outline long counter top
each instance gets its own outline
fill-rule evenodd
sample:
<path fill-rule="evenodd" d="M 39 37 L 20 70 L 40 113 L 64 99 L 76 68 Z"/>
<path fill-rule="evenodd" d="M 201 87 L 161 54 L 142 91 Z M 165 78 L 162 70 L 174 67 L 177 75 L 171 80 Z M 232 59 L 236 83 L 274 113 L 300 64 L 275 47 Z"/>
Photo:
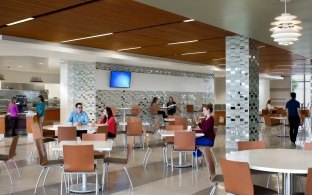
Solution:
<path fill-rule="evenodd" d="M 34 113 L 18 113 L 18 116 L 25 116 L 23 115 L 28 116 L 34 116 L 38 114 Z M 1 114 L 0 117 L 2 117 L 2 118 L 10 115 L 8 114 Z"/>

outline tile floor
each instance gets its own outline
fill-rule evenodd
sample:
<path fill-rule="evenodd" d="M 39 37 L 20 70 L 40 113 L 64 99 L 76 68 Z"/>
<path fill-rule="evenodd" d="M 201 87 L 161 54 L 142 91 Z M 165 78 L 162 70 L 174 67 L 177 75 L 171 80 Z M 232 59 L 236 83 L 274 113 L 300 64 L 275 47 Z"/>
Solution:
<path fill-rule="evenodd" d="M 142 161 L 144 154 L 144 149 L 135 149 L 131 156 L 128 169 L 134 186 L 134 191 L 130 190 L 129 182 L 121 166 L 114 165 L 110 165 L 105 190 L 99 194 L 126 194 L 149 195 L 158 194 L 185 195 L 194 194 L 198 195 L 205 194 L 209 194 L 212 184 L 209 180 L 209 175 L 205 163 L 196 171 L 191 168 L 177 169 L 172 173 L 170 168 L 166 167 L 162 160 L 162 148 L 154 146 L 147 168 L 142 167 Z M 16 160 L 21 173 L 21 179 L 19 180 L 15 169 L 12 169 L 12 164 L 9 165 L 13 180 L 15 186 L 11 187 L 8 176 L 2 164 L 0 167 L 0 194 L 7 194 L 26 195 L 34 193 L 34 187 L 41 168 L 38 164 L 37 154 L 35 153 L 32 159 L 28 158 L 33 144 L 32 140 L 26 137 L 21 137 L 17 149 L 17 153 Z M 40 184 L 38 189 L 37 194 L 60 194 L 60 187 L 61 169 L 55 168 L 50 170 L 45 187 Z M 278 138 L 279 131 L 274 132 L 271 136 L 268 129 L 263 129 L 261 135 L 261 139 L 265 140 L 268 148 L 292 148 L 290 144 L 289 138 Z M 216 140 L 214 151 L 217 159 L 225 156 L 224 141 L 225 136 L 224 131 L 219 130 Z M 0 143 L 0 153 L 8 153 L 10 141 L 12 140 L 9 138 Z M 126 156 L 126 149 L 122 146 L 118 146 L 118 149 L 115 148 L 111 154 L 113 156 Z M 265 185 L 267 176 L 257 176 L 254 180 L 255 184 Z M 221 183 L 217 189 L 215 195 L 221 195 L 226 194 Z M 276 190 L 276 177 L 273 176 L 273 182 L 270 182 L 270 187 Z M 303 141 L 297 140 L 297 149 L 302 149 Z M 102 170 L 101 163 L 98 164 L 99 172 L 101 176 Z M 95 181 L 94 176 L 89 176 L 88 181 Z M 118 143 L 122 143 L 121 137 L 118 137 Z M 50 152 L 50 157 L 54 158 L 53 152 Z M 219 165 L 217 171 L 220 172 Z"/>

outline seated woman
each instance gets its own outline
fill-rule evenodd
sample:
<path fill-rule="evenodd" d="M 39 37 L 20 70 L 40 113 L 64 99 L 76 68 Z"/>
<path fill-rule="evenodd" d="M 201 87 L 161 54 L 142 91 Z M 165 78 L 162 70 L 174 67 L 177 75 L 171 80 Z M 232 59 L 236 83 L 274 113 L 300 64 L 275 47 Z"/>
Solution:
<path fill-rule="evenodd" d="M 214 120 L 212 115 L 213 109 L 213 108 L 212 104 L 208 104 L 203 106 L 203 113 L 205 117 L 204 121 L 199 123 L 200 122 L 196 122 L 197 124 L 197 128 L 200 130 L 195 130 L 197 134 L 198 133 L 204 133 L 204 136 L 196 138 L 195 142 L 196 146 L 213 146 L 214 144 L 215 135 L 214 130 Z M 202 156 L 202 152 L 199 150 L 197 150 L 197 157 L 198 157 Z"/>
<path fill-rule="evenodd" d="M 162 114 L 163 118 L 166 118 L 167 116 L 164 110 L 160 109 L 159 109 L 157 104 L 158 98 L 156 97 L 154 97 L 151 103 L 151 106 L 156 106 L 158 109 L 158 114 Z"/>
<path fill-rule="evenodd" d="M 276 112 L 276 110 L 275 110 L 273 105 L 271 105 L 271 100 L 268 100 L 266 105 L 266 109 L 269 110 L 270 115 L 271 114 L 275 114 Z"/>
<path fill-rule="evenodd" d="M 104 107 L 103 114 L 103 118 L 100 119 L 98 123 L 99 124 L 104 124 L 108 125 L 108 133 L 107 137 L 110 138 L 115 138 L 116 136 L 116 129 L 117 131 L 116 126 L 115 119 L 113 115 L 112 111 L 110 107 L 106 107 L 105 109 Z"/>
<path fill-rule="evenodd" d="M 167 110 L 168 115 L 174 115 L 176 112 L 176 104 L 171 96 L 169 98 L 168 104 L 167 102 L 168 112 Z"/>

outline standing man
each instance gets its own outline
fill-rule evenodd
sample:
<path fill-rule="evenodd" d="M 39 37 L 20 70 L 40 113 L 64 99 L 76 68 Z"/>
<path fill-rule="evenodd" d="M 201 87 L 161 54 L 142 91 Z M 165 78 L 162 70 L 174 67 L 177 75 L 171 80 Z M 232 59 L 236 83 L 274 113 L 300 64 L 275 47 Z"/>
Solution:
<path fill-rule="evenodd" d="M 290 130 L 290 139 L 292 143 L 293 147 L 297 145 L 295 144 L 298 132 L 298 129 L 301 122 L 300 109 L 300 104 L 296 99 L 296 93 L 294 92 L 293 91 L 290 95 L 292 99 L 287 102 L 286 107 L 286 111 L 289 122 Z"/>

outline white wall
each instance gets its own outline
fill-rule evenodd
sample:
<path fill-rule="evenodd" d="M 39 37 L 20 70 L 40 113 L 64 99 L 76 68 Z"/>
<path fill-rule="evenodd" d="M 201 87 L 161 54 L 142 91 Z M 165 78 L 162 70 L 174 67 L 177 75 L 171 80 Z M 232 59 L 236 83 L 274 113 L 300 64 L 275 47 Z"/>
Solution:
<path fill-rule="evenodd" d="M 29 83 L 32 76 L 33 77 L 41 77 L 44 83 L 60 83 L 60 75 L 58 74 L 37 73 L 30 72 L 16 71 L 1 69 L 1 74 L 4 74 L 4 77 L 6 82 L 25 83 Z"/>
<path fill-rule="evenodd" d="M 283 80 L 279 80 L 271 81 L 270 86 L 270 96 L 272 103 L 273 106 L 281 107 L 285 107 L 286 103 L 290 98 L 291 86 L 291 77 L 284 77 L 284 79 Z"/>
<path fill-rule="evenodd" d="M 270 80 L 260 79 L 259 80 L 259 110 L 260 110 L 265 107 L 267 100 L 270 99 Z M 225 77 L 219 77 L 215 78 L 215 104 L 225 104 L 226 88 Z"/>
<path fill-rule="evenodd" d="M 132 72 L 130 88 L 125 88 L 119 89 L 120 90 L 143 91 L 166 91 L 189 92 L 205 92 L 205 85 L 204 80 L 205 79 L 201 78 L 181 77 L 177 76 L 157 75 L 155 74 L 135 73 Z M 117 88 L 109 88 L 110 71 L 100 70 L 96 70 L 96 90 L 118 90 Z"/>
<path fill-rule="evenodd" d="M 267 100 L 271 99 L 270 98 L 270 82 L 272 81 L 268 80 L 260 79 L 259 82 L 259 111 L 260 111 L 266 107 Z"/>
<path fill-rule="evenodd" d="M 60 98 L 60 84 L 55 84 L 45 83 L 45 90 L 48 90 L 49 92 L 48 97 L 49 99 L 55 97 Z"/>
<path fill-rule="evenodd" d="M 215 104 L 225 104 L 226 88 L 226 86 L 225 77 L 218 77 L 216 78 L 215 79 Z"/>

